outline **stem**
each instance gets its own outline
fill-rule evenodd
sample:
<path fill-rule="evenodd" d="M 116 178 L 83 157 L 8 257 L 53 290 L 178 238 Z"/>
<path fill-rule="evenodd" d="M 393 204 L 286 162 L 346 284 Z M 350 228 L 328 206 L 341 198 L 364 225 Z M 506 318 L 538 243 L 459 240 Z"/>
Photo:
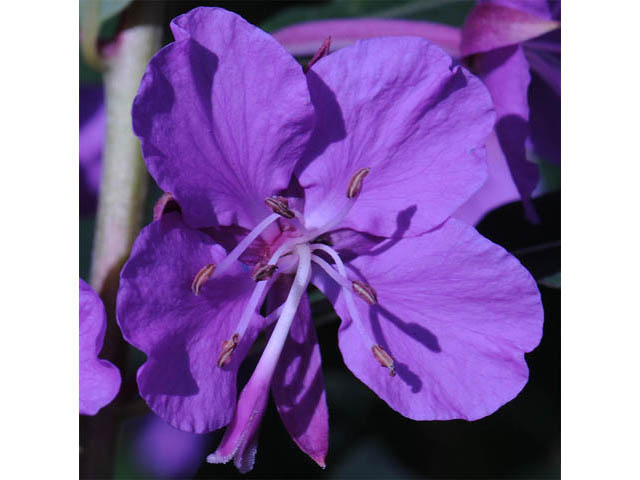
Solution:
<path fill-rule="evenodd" d="M 159 48 L 162 36 L 163 9 L 157 2 L 135 2 L 125 13 L 126 17 L 122 30 L 114 41 L 116 44 L 105 61 L 104 79 L 106 103 L 107 125 L 95 238 L 93 248 L 91 284 L 103 300 L 107 313 L 107 331 L 101 357 L 109 359 L 119 367 L 125 379 L 126 345 L 120 334 L 115 318 L 115 302 L 121 268 L 129 254 L 131 246 L 140 228 L 148 178 L 141 156 L 139 142 L 132 132 L 131 107 L 144 71 L 150 58 Z M 120 393 L 111 404 L 105 407 L 95 416 L 82 419 L 82 453 L 80 461 L 81 478 L 107 478 L 113 475 L 113 463 L 123 398 Z"/>

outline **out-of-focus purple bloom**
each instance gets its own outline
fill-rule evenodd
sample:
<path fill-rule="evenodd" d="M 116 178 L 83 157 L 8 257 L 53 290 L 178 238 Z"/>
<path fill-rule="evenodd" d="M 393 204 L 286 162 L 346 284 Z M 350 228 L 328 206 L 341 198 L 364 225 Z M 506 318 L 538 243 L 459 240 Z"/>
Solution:
<path fill-rule="evenodd" d="M 102 153 L 104 142 L 106 120 L 103 90 L 101 86 L 86 86 L 80 88 L 79 107 L 79 123 L 80 127 L 79 138 L 79 197 L 80 214 L 92 214 L 96 208 L 100 181 Z"/>
<path fill-rule="evenodd" d="M 142 470 L 156 478 L 191 478 L 200 467 L 209 443 L 209 436 L 184 432 L 172 427 L 154 414 L 149 414 L 142 421 L 137 430 L 133 451 L 135 461 Z"/>
<path fill-rule="evenodd" d="M 106 329 L 106 313 L 102 302 L 98 296 L 87 283 L 80 279 L 79 284 L 79 408 L 80 414 L 94 415 L 104 406 L 111 402 L 119 391 L 121 380 L 119 371 L 113 364 L 106 360 L 99 359 L 98 355 L 102 347 Z"/>
<path fill-rule="evenodd" d="M 461 53 L 472 70 L 484 81 L 492 96 L 497 115 L 495 133 L 503 156 L 488 157 L 490 162 L 501 163 L 505 160 L 529 218 L 536 222 L 537 215 L 531 202 L 531 196 L 539 181 L 539 169 L 527 155 L 530 141 L 536 152 L 552 162 L 560 163 L 560 38 L 559 32 L 560 1 L 548 0 L 484 0 L 479 2 L 469 14 L 462 31 Z M 498 190 L 487 191 L 496 195 L 490 196 L 481 191 L 470 202 L 457 216 L 471 222 L 478 221 L 487 209 L 497 205 L 483 205 L 489 197 L 495 202 L 502 192 Z"/>
<path fill-rule="evenodd" d="M 429 39 L 463 62 L 484 81 L 492 96 L 497 114 L 495 133 L 488 141 L 489 178 L 486 184 L 454 215 L 474 225 L 490 210 L 505 203 L 522 199 L 529 219 L 538 218 L 529 199 L 539 180 L 538 166 L 526 155 L 530 140 L 534 151 L 546 159 L 555 163 L 560 162 L 560 37 L 559 32 L 560 2 L 552 0 L 481 1 L 471 12 L 462 30 L 434 23 L 385 19 L 339 19 L 307 22 L 286 27 L 273 34 L 293 55 L 310 55 L 326 37 L 331 36 L 334 49 L 353 43 L 358 39 L 399 35 L 413 35 Z"/>
<path fill-rule="evenodd" d="M 182 211 L 166 213 L 142 231 L 121 274 L 117 317 L 125 338 L 149 357 L 138 373 L 139 391 L 153 410 L 172 425 L 191 432 L 205 432 L 228 426 L 221 443 L 208 462 L 233 462 L 243 472 L 253 468 L 259 428 L 270 390 L 285 426 L 298 446 L 322 466 L 328 447 L 328 417 L 318 344 L 305 291 L 311 281 L 329 297 L 342 321 L 338 341 L 347 367 L 395 410 L 415 420 L 477 419 L 489 414 L 514 397 L 525 385 L 529 373 L 523 356 L 540 341 L 543 314 L 535 282 L 517 260 L 465 224 L 449 217 L 486 181 L 484 142 L 495 122 L 490 97 L 482 83 L 432 43 L 414 36 L 365 40 L 318 60 L 306 76 L 296 61 L 271 37 L 234 14 L 218 9 L 199 8 L 175 19 L 171 25 L 176 41 L 160 51 L 149 63 L 132 110 L 134 131 L 140 137 L 145 161 L 159 186 L 174 197 Z M 259 332 L 265 328 L 269 339 L 255 370 L 236 402 L 236 373 Z M 259 314 L 264 303 L 266 318 Z"/>

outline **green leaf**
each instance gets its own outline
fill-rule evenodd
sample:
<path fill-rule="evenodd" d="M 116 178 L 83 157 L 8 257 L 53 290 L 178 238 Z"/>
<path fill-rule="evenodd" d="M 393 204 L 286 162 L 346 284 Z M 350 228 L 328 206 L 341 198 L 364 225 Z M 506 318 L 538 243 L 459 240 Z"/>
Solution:
<path fill-rule="evenodd" d="M 558 272 L 557 273 L 544 278 L 539 281 L 539 283 L 550 288 L 554 288 L 559 289 L 561 288 L 561 274 L 562 273 Z"/>
<path fill-rule="evenodd" d="M 462 24 L 467 14 L 474 4 L 473 0 L 382 0 L 378 1 L 364 0 L 334 0 L 325 4 L 314 6 L 308 5 L 291 7 L 283 10 L 266 21 L 260 27 L 267 31 L 274 31 L 289 25 L 306 21 L 336 18 L 371 17 L 380 18 L 400 18 L 438 22 L 458 26 Z"/>

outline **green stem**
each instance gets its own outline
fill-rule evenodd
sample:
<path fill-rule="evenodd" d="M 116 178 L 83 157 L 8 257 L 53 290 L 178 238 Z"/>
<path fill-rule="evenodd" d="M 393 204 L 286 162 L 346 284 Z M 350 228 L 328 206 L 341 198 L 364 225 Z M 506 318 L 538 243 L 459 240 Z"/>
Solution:
<path fill-rule="evenodd" d="M 101 357 L 111 360 L 123 371 L 126 360 L 126 347 L 115 321 L 115 302 L 121 268 L 128 256 L 133 242 L 140 229 L 148 179 L 144 163 L 141 157 L 139 140 L 132 134 L 131 107 L 145 69 L 150 58 L 159 48 L 162 36 L 163 9 L 160 2 L 136 2 L 125 12 L 126 18 L 122 30 L 115 41 L 114 51 L 103 60 L 105 65 L 104 79 L 107 121 L 107 132 L 103 156 L 102 175 L 92 262 L 91 283 L 103 300 L 107 313 L 107 331 Z M 110 405 L 102 409 L 96 416 L 83 418 L 82 425 L 82 453 L 80 463 L 82 478 L 107 478 L 113 475 L 113 463 L 123 398 L 121 394 Z"/>

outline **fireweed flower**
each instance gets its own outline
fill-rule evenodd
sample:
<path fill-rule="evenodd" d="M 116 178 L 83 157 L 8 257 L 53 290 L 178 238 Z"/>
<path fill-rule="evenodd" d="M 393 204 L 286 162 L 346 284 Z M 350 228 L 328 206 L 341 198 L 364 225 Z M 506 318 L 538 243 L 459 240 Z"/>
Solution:
<path fill-rule="evenodd" d="M 79 285 L 79 414 L 95 415 L 104 406 L 111 402 L 119 391 L 121 380 L 119 370 L 113 364 L 106 360 L 99 359 L 98 355 L 102 347 L 106 329 L 106 313 L 102 302 L 98 296 L 87 283 L 80 279 Z"/>
<path fill-rule="evenodd" d="M 292 25 L 274 32 L 274 37 L 294 55 L 308 56 L 330 35 L 334 49 L 344 47 L 360 39 L 404 34 L 419 36 L 431 40 L 466 65 L 484 81 L 491 94 L 498 115 L 494 131 L 486 142 L 489 171 L 487 182 L 455 213 L 455 217 L 475 224 L 489 211 L 498 206 L 519 199 L 523 200 L 528 217 L 534 221 L 537 217 L 529 198 L 539 182 L 538 168 L 527 156 L 528 142 L 537 154 L 558 165 L 560 160 L 560 37 L 559 33 L 560 2 L 544 0 L 495 0 L 481 2 L 471 11 L 463 29 L 429 22 L 369 18 L 320 20 Z"/>
<path fill-rule="evenodd" d="M 132 110 L 134 131 L 140 138 L 147 167 L 161 188 L 172 193 L 182 211 L 166 213 L 142 231 L 121 274 L 117 317 L 125 338 L 149 357 L 138 373 L 139 391 L 154 412 L 179 429 L 203 433 L 229 425 L 217 450 L 206 459 L 213 464 L 232 460 L 243 473 L 253 467 L 260 423 L 270 390 L 282 420 L 297 445 L 322 466 L 328 447 L 328 416 L 320 354 L 305 289 L 312 282 L 329 298 L 340 318 L 339 345 L 347 367 L 395 410 L 415 420 L 477 419 L 488 415 L 515 396 L 527 382 L 528 370 L 523 356 L 540 341 L 543 314 L 535 281 L 514 257 L 450 216 L 486 179 L 483 143 L 495 122 L 490 97 L 482 83 L 429 41 L 407 37 L 365 40 L 321 59 L 305 75 L 297 62 L 272 37 L 233 14 L 219 9 L 198 8 L 171 22 L 175 40 L 150 61 Z M 255 370 L 236 401 L 236 373 L 254 340 L 263 328 L 269 337 Z"/>

